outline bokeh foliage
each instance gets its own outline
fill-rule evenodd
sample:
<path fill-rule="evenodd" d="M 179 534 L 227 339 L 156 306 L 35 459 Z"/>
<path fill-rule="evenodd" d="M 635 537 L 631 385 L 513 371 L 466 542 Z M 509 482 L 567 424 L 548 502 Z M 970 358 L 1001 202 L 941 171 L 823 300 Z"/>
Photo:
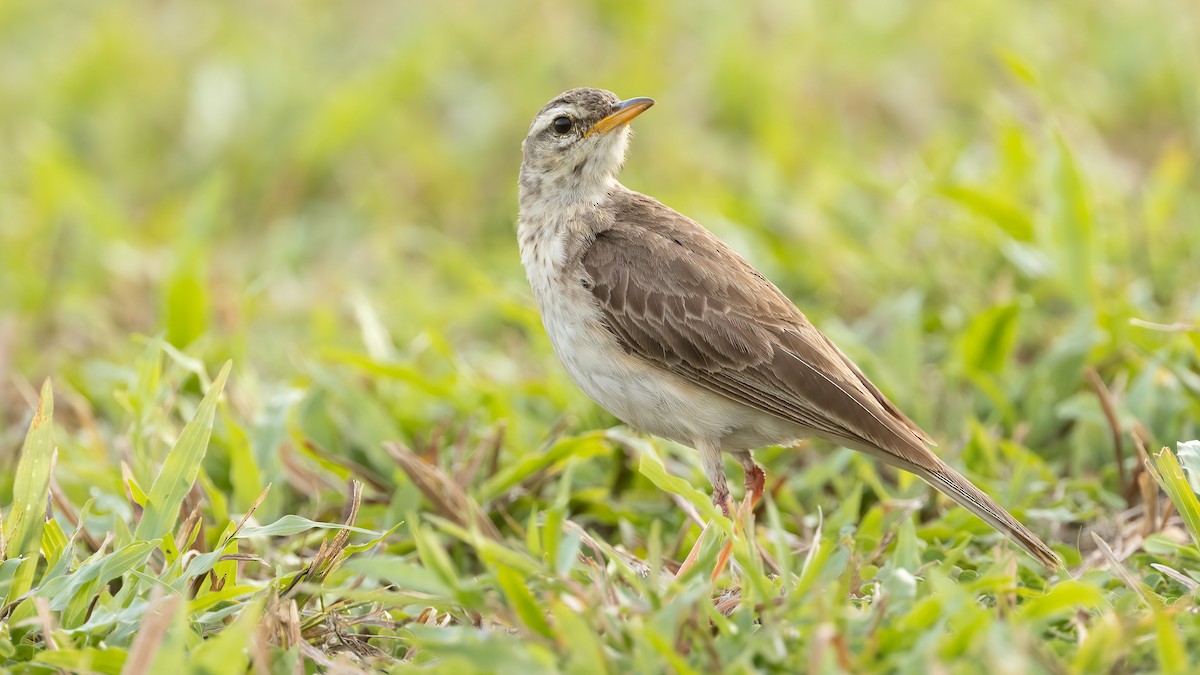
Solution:
<path fill-rule="evenodd" d="M 0 655 L 11 669 L 165 667 L 278 670 L 346 663 L 512 672 L 825 670 L 1070 672 L 1183 670 L 1199 648 L 1196 450 L 1183 445 L 1177 461 L 1156 450 L 1200 435 L 1200 49 L 1200 6 L 1186 0 L 1087 2 L 684 2 L 46 3 L 7 0 L 0 5 L 0 487 L 6 547 L 0 582 L 7 603 Z M 760 452 L 774 495 L 758 513 L 757 539 L 779 574 L 740 544 L 738 577 L 663 579 L 699 535 L 678 504 L 707 505 L 703 493 L 666 479 L 659 468 L 705 485 L 692 452 L 605 429 L 616 423 L 573 388 L 551 353 L 526 288 L 513 237 L 519 144 L 532 113 L 560 90 L 585 84 L 659 100 L 641 119 L 623 181 L 706 223 L 766 272 L 941 444 L 938 451 L 1053 541 L 1077 579 L 1048 578 L 981 523 L 916 481 L 825 444 Z M 46 479 L 54 517 L 36 531 Z M 54 390 L 38 411 L 38 386 L 49 376 Z"/>

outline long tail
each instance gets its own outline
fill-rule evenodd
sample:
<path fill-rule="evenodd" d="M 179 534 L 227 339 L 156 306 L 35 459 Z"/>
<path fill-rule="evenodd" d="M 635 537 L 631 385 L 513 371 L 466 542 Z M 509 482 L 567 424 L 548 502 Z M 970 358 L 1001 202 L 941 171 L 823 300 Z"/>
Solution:
<path fill-rule="evenodd" d="M 863 451 L 895 467 L 915 474 L 1004 534 L 1050 570 L 1055 570 L 1063 566 L 1056 553 L 1006 510 L 985 493 L 923 446 L 922 464 L 917 464 L 897 454 L 875 447 L 855 443 L 852 447 Z"/>
<path fill-rule="evenodd" d="M 939 461 L 941 465 L 938 470 L 933 471 L 918 469 L 912 471 L 1007 536 L 1050 570 L 1061 568 L 1062 564 L 1055 552 L 1005 509 L 951 467 Z"/>
<path fill-rule="evenodd" d="M 816 407 L 826 418 L 816 425 L 801 418 L 793 420 L 810 428 L 813 434 L 825 437 L 866 453 L 896 467 L 917 475 L 1007 536 L 1050 570 L 1058 569 L 1063 565 L 1054 552 L 1007 511 L 931 451 L 928 446 L 933 444 L 931 438 L 907 417 L 870 382 L 858 367 L 827 338 L 815 345 L 812 338 L 798 332 L 799 346 L 793 345 L 792 363 L 801 374 L 793 373 L 793 379 L 813 391 L 824 404 Z M 804 347 L 837 355 L 845 371 L 839 377 L 836 372 L 832 374 L 800 357 Z M 830 434 L 829 430 L 841 428 L 841 433 Z M 836 371 L 836 365 L 825 364 Z"/>

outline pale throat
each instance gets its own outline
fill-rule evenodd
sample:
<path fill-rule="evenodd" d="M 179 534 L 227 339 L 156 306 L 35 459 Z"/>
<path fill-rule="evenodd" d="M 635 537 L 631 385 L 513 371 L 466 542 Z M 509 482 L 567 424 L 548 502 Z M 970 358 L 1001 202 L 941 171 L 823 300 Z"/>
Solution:
<path fill-rule="evenodd" d="M 623 132 L 578 152 L 558 156 L 525 158 L 520 171 L 518 240 L 523 264 L 540 305 L 545 299 L 540 292 L 552 285 L 564 270 L 570 250 L 592 235 L 599 224 L 596 217 L 599 205 L 605 202 L 614 191 L 623 189 L 615 177 L 623 162 L 628 135 Z"/>
<path fill-rule="evenodd" d="M 550 218 L 572 212 L 578 207 L 591 207 L 599 203 L 619 184 L 616 177 L 623 163 L 628 137 L 626 130 L 621 130 L 617 135 L 579 153 L 570 153 L 540 161 L 526 161 L 522 163 L 519 186 L 519 201 L 522 220 Z"/>

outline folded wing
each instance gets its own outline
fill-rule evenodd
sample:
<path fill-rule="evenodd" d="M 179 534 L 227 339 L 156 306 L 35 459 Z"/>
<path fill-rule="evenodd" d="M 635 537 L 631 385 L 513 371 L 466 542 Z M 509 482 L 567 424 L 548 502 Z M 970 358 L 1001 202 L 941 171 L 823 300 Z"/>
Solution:
<path fill-rule="evenodd" d="M 766 278 L 706 229 L 644 195 L 628 192 L 614 195 L 616 219 L 611 228 L 599 233 L 581 256 L 605 324 L 627 352 L 744 405 L 777 416 L 813 433 L 865 452 L 899 468 L 915 473 L 1004 533 L 1048 567 L 1058 566 L 1057 556 L 1015 518 L 929 450 L 930 438 L 910 420 Z"/>

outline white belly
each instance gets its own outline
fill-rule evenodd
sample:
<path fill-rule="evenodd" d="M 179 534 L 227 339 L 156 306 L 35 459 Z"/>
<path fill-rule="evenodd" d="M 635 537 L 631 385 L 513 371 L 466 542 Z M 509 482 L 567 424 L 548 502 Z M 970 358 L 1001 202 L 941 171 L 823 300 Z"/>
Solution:
<path fill-rule="evenodd" d="M 791 441 L 802 435 L 794 426 L 776 417 L 748 407 L 689 382 L 681 377 L 654 367 L 638 357 L 627 354 L 601 323 L 601 312 L 590 292 L 577 280 L 561 274 L 554 263 L 561 258 L 561 242 L 542 241 L 540 246 L 522 245 L 522 258 L 546 330 L 553 347 L 574 383 L 594 401 L 633 428 L 693 446 L 702 440 L 715 441 L 727 450 L 746 449 Z"/>

